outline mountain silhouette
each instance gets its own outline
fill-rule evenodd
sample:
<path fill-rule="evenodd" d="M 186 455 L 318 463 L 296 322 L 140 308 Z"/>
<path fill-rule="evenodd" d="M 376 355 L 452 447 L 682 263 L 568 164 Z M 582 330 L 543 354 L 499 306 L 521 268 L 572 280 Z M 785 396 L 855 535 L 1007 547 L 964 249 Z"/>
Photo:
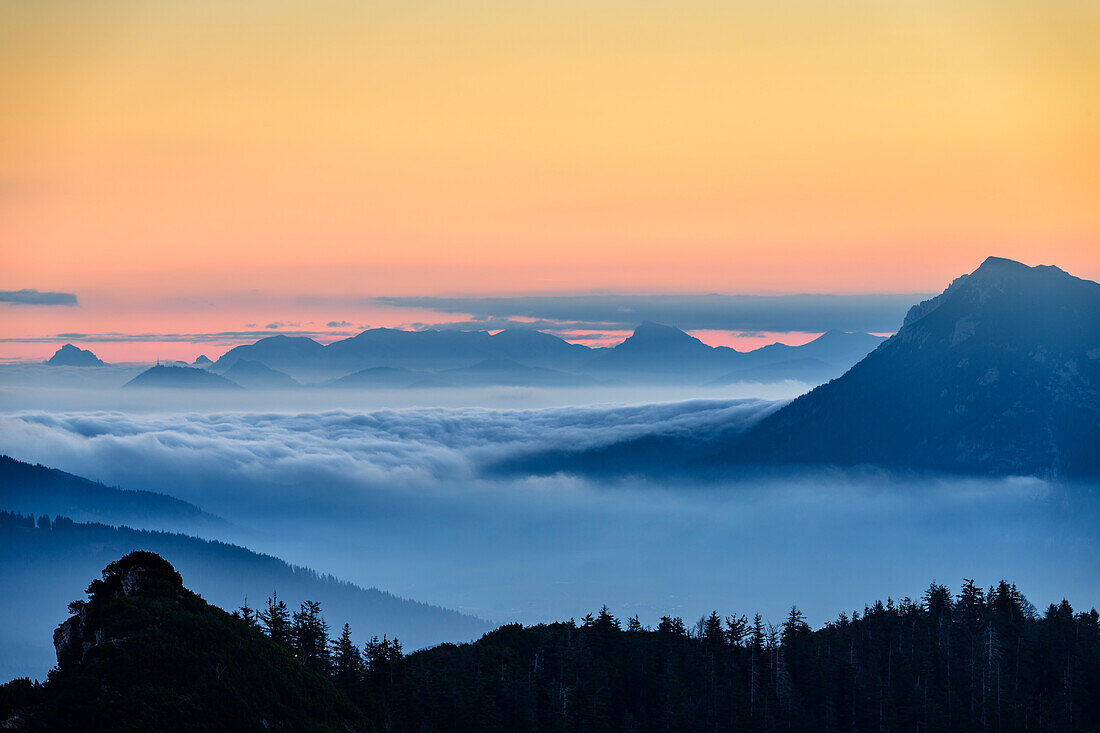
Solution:
<path fill-rule="evenodd" d="M 328 361 L 332 366 L 367 368 L 374 366 L 388 366 L 419 370 L 441 370 L 461 368 L 492 359 L 507 359 L 529 366 L 559 367 L 579 365 L 590 350 L 586 347 L 571 344 L 553 335 L 535 331 L 507 330 L 494 334 L 483 331 L 437 330 L 409 331 L 385 328 L 378 328 L 365 331 L 354 337 L 333 343 L 326 347 Z"/>
<path fill-rule="evenodd" d="M 63 515 L 78 521 L 92 521 L 141 527 L 187 531 L 225 529 L 229 527 L 227 522 L 185 501 L 160 493 L 115 488 L 49 467 L 22 462 L 8 456 L 0 455 L 0 508 L 21 513 Z"/>
<path fill-rule="evenodd" d="M 200 354 L 190 365 L 197 368 L 205 368 L 210 366 L 214 363 L 209 357 L 204 354 Z"/>
<path fill-rule="evenodd" d="M 491 353 L 488 358 L 508 359 L 530 366 L 541 366 L 550 368 L 567 369 L 579 367 L 584 364 L 589 357 L 592 350 L 584 345 L 574 344 L 554 335 L 531 329 L 506 329 L 490 336 Z"/>
<path fill-rule="evenodd" d="M 271 368 L 260 362 L 247 359 L 239 359 L 221 376 L 248 389 L 284 389 L 301 387 L 301 384 L 285 373 Z"/>
<path fill-rule="evenodd" d="M 231 380 L 207 370 L 189 367 L 157 365 L 141 373 L 122 386 L 126 388 L 149 388 L 160 389 L 164 388 L 181 389 L 218 389 L 239 390 L 243 388 Z"/>
<path fill-rule="evenodd" d="M 285 370 L 289 369 L 314 370 L 323 368 L 324 364 L 325 346 L 309 338 L 283 335 L 276 335 L 263 338 L 250 345 L 241 345 L 230 350 L 217 360 L 211 368 L 215 371 L 221 372 L 227 370 L 240 358 L 244 358 L 262 363 L 274 369 Z"/>
<path fill-rule="evenodd" d="M 783 379 L 792 379 L 811 384 L 817 384 L 839 376 L 884 341 L 885 337 L 864 333 L 852 333 L 834 330 L 825 333 L 808 343 L 798 346 L 775 343 L 746 353 L 736 369 L 723 375 L 715 380 L 715 384 L 728 384 L 743 381 L 759 381 Z"/>
<path fill-rule="evenodd" d="M 534 330 L 508 329 L 491 335 L 488 331 L 369 329 L 355 336 L 324 345 L 305 337 L 273 336 L 229 350 L 210 370 L 233 378 L 228 371 L 240 360 L 255 362 L 294 378 L 348 388 L 407 387 L 453 387 L 466 385 L 529 385 L 566 386 L 597 383 L 631 382 L 644 383 L 706 383 L 722 378 L 729 382 L 749 379 L 768 380 L 799 378 L 816 383 L 840 373 L 877 345 L 881 338 L 866 334 L 828 333 L 811 343 L 796 347 L 778 345 L 743 353 L 728 347 L 712 347 L 676 327 L 645 321 L 622 343 L 612 347 L 593 348 L 568 342 L 558 336 Z M 517 377 L 519 369 L 555 371 L 556 375 L 529 371 L 525 377 Z M 770 370 L 770 365 L 791 361 L 782 369 Z M 252 387 L 243 376 L 238 383 Z"/>
<path fill-rule="evenodd" d="M 621 374 L 628 378 L 656 378 L 660 381 L 669 381 L 711 379 L 739 364 L 745 355 L 728 347 L 712 347 L 676 327 L 647 321 L 640 324 L 624 342 L 612 348 L 597 350 L 590 363 L 593 370 L 605 374 Z"/>
<path fill-rule="evenodd" d="M 942 294 L 913 307 L 900 330 L 842 376 L 813 390 L 761 421 L 722 453 L 723 460 L 769 464 L 872 464 L 886 467 L 1000 475 L 1095 475 L 1100 473 L 1100 296 L 1100 284 L 1077 278 L 1052 265 L 1032 267 L 1010 260 L 990 256 L 977 270 L 954 281 Z"/>
<path fill-rule="evenodd" d="M 67 366 L 88 367 L 105 366 L 105 362 L 99 359 L 92 351 L 80 348 L 68 343 L 57 350 L 54 355 L 45 363 L 50 366 Z"/>
<path fill-rule="evenodd" d="M 831 330 L 803 345 L 795 346 L 777 343 L 762 347 L 746 354 L 746 362 L 755 366 L 764 364 L 785 362 L 795 358 L 804 359 L 816 359 L 830 363 L 842 363 L 849 366 L 858 361 L 880 345 L 887 338 L 866 333 Z"/>

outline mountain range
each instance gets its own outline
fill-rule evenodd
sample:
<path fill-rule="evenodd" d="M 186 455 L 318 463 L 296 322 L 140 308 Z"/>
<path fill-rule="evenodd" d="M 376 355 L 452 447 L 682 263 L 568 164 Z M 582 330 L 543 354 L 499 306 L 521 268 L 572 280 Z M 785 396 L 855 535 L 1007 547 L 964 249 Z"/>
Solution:
<path fill-rule="evenodd" d="M 231 349 L 209 369 L 248 388 L 254 388 L 234 371 L 241 361 L 261 365 L 284 374 L 278 379 L 288 387 L 287 379 L 320 380 L 332 387 L 354 388 L 436 387 L 500 385 L 531 386 L 574 386 L 629 383 L 703 383 L 726 384 L 741 381 L 773 381 L 792 378 L 816 384 L 840 373 L 880 343 L 884 337 L 861 333 L 828 332 L 810 343 L 795 347 L 776 344 L 744 353 L 728 347 L 712 347 L 673 326 L 647 322 L 640 324 L 628 339 L 613 347 L 593 348 L 568 342 L 551 334 L 533 330 L 467 331 L 372 329 L 326 346 L 308 338 L 277 335 Z"/>
<path fill-rule="evenodd" d="M 436 388 L 478 386 L 520 386 L 569 387 L 623 384 L 709 384 L 716 386 L 747 381 L 771 382 L 791 379 L 814 385 L 839 375 L 885 339 L 879 335 L 830 331 L 805 345 L 791 346 L 777 343 L 744 353 L 725 346 L 713 347 L 675 327 L 644 321 L 620 345 L 589 348 L 537 330 L 511 329 L 491 334 L 486 331 L 369 329 L 353 337 L 324 345 L 308 337 L 277 335 L 232 348 L 214 363 L 203 354 L 190 364 L 181 361 L 159 362 L 123 386 L 150 388 L 279 390 L 310 386 L 363 389 Z M 52 366 L 105 366 L 94 353 L 66 343 L 47 363 Z"/>

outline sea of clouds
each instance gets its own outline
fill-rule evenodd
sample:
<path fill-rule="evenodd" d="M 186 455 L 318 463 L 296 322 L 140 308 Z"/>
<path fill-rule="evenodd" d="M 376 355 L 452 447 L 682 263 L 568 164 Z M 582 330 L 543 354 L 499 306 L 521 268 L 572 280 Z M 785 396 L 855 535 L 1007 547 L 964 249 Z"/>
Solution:
<path fill-rule="evenodd" d="M 15 411 L 0 415 L 0 452 L 122 487 L 160 491 L 190 501 L 235 523 L 229 540 L 361 583 L 501 621 L 567 618 L 609 604 L 615 612 L 651 621 L 668 612 L 692 618 L 711 610 L 761 611 L 777 620 L 795 602 L 816 622 L 881 596 L 917 595 L 932 579 L 956 585 L 966 576 L 987 584 L 1006 576 L 1041 604 L 1066 594 L 1079 603 L 1097 603 L 1100 584 L 1100 508 L 1094 487 L 1065 487 L 1030 478 L 988 480 L 826 471 L 718 482 L 597 481 L 564 473 L 535 476 L 494 471 L 493 467 L 523 455 L 586 450 L 655 433 L 673 436 L 709 435 L 750 425 L 781 403 L 757 398 L 526 409 L 440 408 L 298 411 Z"/>
<path fill-rule="evenodd" d="M 515 456 L 549 450 L 583 450 L 652 434 L 692 436 L 749 425 L 775 408 L 776 402 L 749 400 L 709 400 L 637 405 L 597 405 L 520 410 L 416 408 L 363 411 L 335 410 L 315 413 L 239 412 L 141 414 L 112 411 L 65 413 L 33 411 L 0 416 L 0 452 L 49 465 L 113 485 L 164 491 L 212 508 L 232 510 L 238 501 L 300 501 L 305 499 L 344 504 L 371 490 L 446 490 L 486 479 L 486 469 Z"/>

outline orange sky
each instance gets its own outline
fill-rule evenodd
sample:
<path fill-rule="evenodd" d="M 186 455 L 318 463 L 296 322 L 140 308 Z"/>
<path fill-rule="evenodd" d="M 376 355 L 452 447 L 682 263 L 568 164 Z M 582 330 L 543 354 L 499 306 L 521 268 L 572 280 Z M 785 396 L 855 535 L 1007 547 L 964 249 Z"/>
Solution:
<path fill-rule="evenodd" d="M 242 329 L 245 320 L 291 318 L 290 307 L 251 314 L 234 308 L 168 308 L 164 302 L 256 291 L 272 296 L 564 292 L 905 292 L 938 290 L 990 254 L 1050 264 L 1096 280 L 1100 267 L 1100 4 L 1085 1 L 869 0 L 838 3 L 788 0 L 377 2 L 219 0 L 0 2 L 0 290 L 30 288 L 77 293 L 80 308 L 0 306 L 0 337 L 34 336 L 65 331 Z"/>

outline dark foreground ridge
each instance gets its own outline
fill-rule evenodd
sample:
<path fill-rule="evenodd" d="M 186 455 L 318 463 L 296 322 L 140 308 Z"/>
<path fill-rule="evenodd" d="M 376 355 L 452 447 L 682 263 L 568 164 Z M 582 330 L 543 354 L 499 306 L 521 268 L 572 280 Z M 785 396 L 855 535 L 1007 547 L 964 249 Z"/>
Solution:
<path fill-rule="evenodd" d="M 54 634 L 58 665 L 44 685 L 18 679 L 0 687 L 0 724 L 19 730 L 130 730 L 593 731 L 990 731 L 1089 732 L 1100 728 L 1100 619 L 1096 611 L 1076 613 L 1066 600 L 1040 614 L 1012 585 L 1002 582 L 986 590 L 966 580 L 958 595 L 933 582 L 920 599 L 878 602 L 812 631 L 796 607 L 778 628 L 753 617 L 713 613 L 692 625 L 665 616 L 653 630 L 632 619 L 624 625 L 606 609 L 580 620 L 530 627 L 506 625 L 467 645 L 446 644 L 405 656 L 396 640 L 374 638 L 359 651 L 346 624 L 334 642 L 317 604 L 307 602 L 293 615 L 274 597 L 258 615 L 250 607 L 229 615 L 185 589 L 173 566 L 151 552 L 133 552 L 108 566 Z"/>

